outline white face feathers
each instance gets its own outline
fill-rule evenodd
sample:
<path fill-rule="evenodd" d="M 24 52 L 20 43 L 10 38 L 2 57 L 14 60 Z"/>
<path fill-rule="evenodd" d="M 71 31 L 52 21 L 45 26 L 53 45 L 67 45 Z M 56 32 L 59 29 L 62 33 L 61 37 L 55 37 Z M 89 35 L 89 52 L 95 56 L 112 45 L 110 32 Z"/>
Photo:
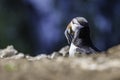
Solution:
<path fill-rule="evenodd" d="M 72 22 L 71 20 L 71 24 L 70 22 L 71 26 L 71 28 L 74 33 L 77 29 L 83 28 L 82 27 L 84 26 L 81 26 L 77 21 L 77 24 Z"/>
<path fill-rule="evenodd" d="M 84 22 L 88 23 L 88 21 L 83 17 L 76 17 L 76 18 L 79 22 L 82 21 L 80 22 Z"/>
<path fill-rule="evenodd" d="M 77 30 L 75 29 L 80 29 L 84 27 L 84 26 L 81 25 L 80 22 L 84 22 L 88 23 L 88 22 L 85 18 L 81 17 L 77 17 L 73 19 L 70 23 L 71 27 L 74 32 Z"/>

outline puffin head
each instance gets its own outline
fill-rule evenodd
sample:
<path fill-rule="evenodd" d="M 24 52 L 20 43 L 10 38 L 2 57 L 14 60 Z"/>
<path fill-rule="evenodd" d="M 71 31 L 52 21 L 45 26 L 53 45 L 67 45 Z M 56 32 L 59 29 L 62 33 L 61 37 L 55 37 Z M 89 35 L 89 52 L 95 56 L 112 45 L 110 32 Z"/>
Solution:
<path fill-rule="evenodd" d="M 75 17 L 75 19 L 74 17 L 70 23 L 69 23 L 65 32 L 65 34 L 69 44 L 71 44 L 72 40 L 76 37 L 81 38 L 87 38 L 89 36 L 90 32 L 88 22 L 84 17 Z"/>

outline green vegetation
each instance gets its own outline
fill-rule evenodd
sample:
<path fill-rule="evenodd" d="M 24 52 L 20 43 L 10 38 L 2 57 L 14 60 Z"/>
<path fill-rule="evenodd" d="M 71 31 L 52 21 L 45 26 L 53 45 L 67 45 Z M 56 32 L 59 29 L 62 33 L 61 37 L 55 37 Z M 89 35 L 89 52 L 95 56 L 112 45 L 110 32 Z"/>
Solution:
<path fill-rule="evenodd" d="M 9 63 L 7 64 L 5 64 L 4 67 L 6 71 L 11 72 L 16 71 L 16 67 L 15 64 Z"/>

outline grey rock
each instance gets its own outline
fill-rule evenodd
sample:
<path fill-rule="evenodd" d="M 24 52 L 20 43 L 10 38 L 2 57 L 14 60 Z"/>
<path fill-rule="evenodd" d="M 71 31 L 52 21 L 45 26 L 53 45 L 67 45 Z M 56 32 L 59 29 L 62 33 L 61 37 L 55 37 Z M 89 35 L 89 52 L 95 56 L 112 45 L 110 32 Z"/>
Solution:
<path fill-rule="evenodd" d="M 30 56 L 28 56 L 27 54 L 26 59 L 31 61 L 36 60 L 44 59 L 48 59 L 49 58 L 48 55 L 44 54 L 40 54 L 40 55 L 34 57 Z"/>
<path fill-rule="evenodd" d="M 3 58 L 10 57 L 17 54 L 18 52 L 11 44 L 10 46 L 6 46 L 8 47 L 2 50 L 1 48 L 0 53 L 0 58 Z"/>
<path fill-rule="evenodd" d="M 59 54 L 60 53 L 63 55 L 61 56 L 67 57 L 69 54 L 69 46 L 68 45 L 64 47 L 59 50 Z"/>
<path fill-rule="evenodd" d="M 63 56 L 61 53 L 57 52 L 53 52 L 50 57 L 52 59 Z"/>
<path fill-rule="evenodd" d="M 22 53 L 19 53 L 19 54 L 11 56 L 12 57 L 8 57 L 8 59 L 21 59 L 25 57 L 26 56 Z"/>

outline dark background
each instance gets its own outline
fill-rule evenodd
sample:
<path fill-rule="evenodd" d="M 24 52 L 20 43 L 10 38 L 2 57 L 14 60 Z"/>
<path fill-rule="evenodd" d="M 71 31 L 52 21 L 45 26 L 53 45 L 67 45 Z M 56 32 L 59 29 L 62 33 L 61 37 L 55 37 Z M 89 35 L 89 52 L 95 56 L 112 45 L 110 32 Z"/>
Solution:
<path fill-rule="evenodd" d="M 34 55 L 42 53 L 50 54 L 54 51 L 57 51 L 64 46 L 68 44 L 64 35 L 64 31 L 67 25 L 71 20 L 73 18 L 78 16 L 82 16 L 86 18 L 88 21 L 90 25 L 91 33 L 91 37 L 93 42 L 96 46 L 98 48 L 101 50 L 105 50 L 111 47 L 120 43 L 120 0 L 0 0 L 0 48 L 4 48 L 8 45 L 14 45 L 16 49 L 22 52 L 29 54 Z"/>

